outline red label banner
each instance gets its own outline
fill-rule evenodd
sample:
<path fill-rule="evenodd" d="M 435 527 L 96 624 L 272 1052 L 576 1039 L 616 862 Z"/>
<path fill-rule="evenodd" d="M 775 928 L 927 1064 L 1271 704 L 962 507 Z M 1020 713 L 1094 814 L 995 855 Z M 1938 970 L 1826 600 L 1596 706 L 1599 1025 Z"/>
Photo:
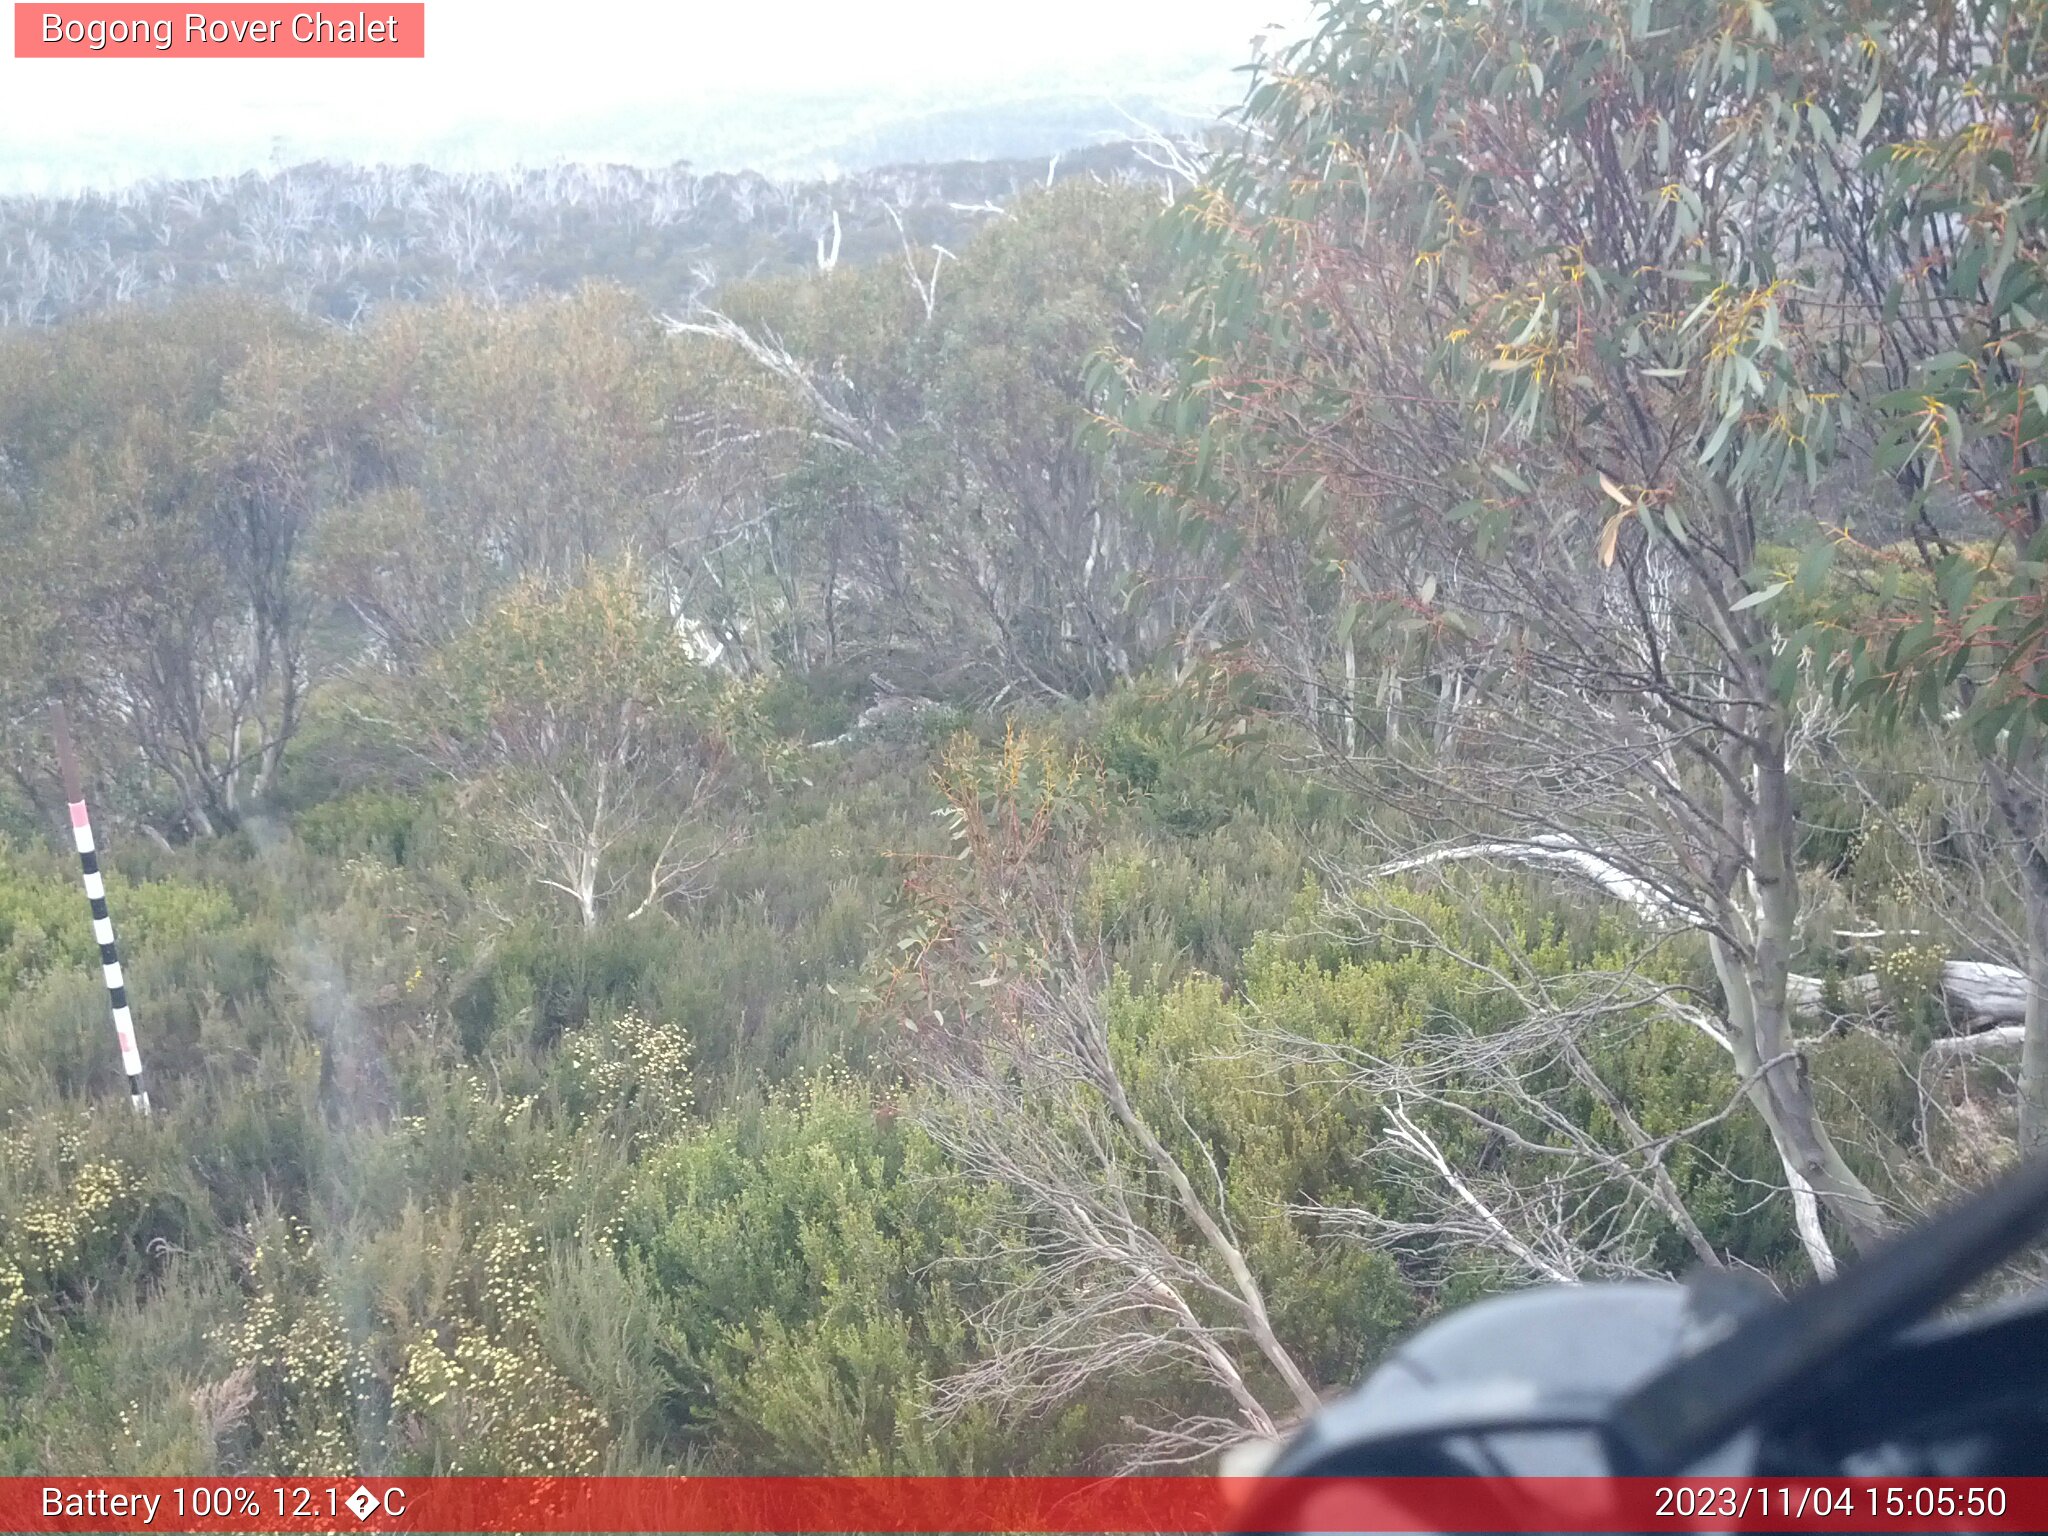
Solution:
<path fill-rule="evenodd" d="M 425 3 L 376 3 L 368 7 L 300 6 L 263 3 L 225 3 L 188 6 L 161 4 L 14 4 L 14 54 L 24 58 L 425 58 Z"/>
<path fill-rule="evenodd" d="M 1232 1531 L 1529 1532 L 1892 1532 L 2048 1530 L 2048 1478 L 1890 1479 L 1302 1478 L 482 1478 L 210 1479 L 0 1478 L 0 1532 L 305 1532 L 934 1533 L 1185 1533 L 1196 1536 Z"/>

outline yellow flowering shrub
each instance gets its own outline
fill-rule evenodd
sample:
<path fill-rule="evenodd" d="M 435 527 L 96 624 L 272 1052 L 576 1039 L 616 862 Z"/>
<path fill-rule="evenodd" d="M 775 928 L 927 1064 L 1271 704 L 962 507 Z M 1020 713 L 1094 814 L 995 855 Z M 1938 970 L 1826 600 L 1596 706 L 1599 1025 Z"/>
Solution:
<path fill-rule="evenodd" d="M 605 1416 L 550 1362 L 540 1342 L 545 1257 L 538 1235 L 509 1218 L 489 1226 L 474 1244 L 473 1294 L 469 1314 L 423 1336 L 410 1347 L 393 1390 L 393 1424 L 422 1471 L 445 1475 L 539 1475 L 588 1473 L 596 1468 L 606 1429 Z"/>
<path fill-rule="evenodd" d="M 577 1027 L 564 1040 L 556 1067 L 562 1103 L 580 1123 L 602 1123 L 628 1144 L 665 1138 L 681 1128 L 693 1103 L 689 1038 L 681 1029 L 651 1021 L 630 1007 L 622 1013 Z"/>
<path fill-rule="evenodd" d="M 349 1335 L 335 1300 L 325 1253 L 305 1226 L 289 1216 L 261 1224 L 246 1263 L 246 1296 L 241 1316 L 214 1334 L 253 1388 L 253 1410 L 248 1417 L 249 1465 L 275 1471 L 332 1475 L 359 1463 L 358 1410 L 371 1380 L 364 1352 Z"/>
<path fill-rule="evenodd" d="M 83 1260 L 104 1240 L 118 1234 L 131 1211 L 141 1183 L 133 1169 L 116 1158 L 88 1153 L 83 1123 L 70 1117 L 37 1120 L 0 1136 L 0 1340 L 6 1339 L 34 1296 L 55 1298 L 69 1289 Z"/>

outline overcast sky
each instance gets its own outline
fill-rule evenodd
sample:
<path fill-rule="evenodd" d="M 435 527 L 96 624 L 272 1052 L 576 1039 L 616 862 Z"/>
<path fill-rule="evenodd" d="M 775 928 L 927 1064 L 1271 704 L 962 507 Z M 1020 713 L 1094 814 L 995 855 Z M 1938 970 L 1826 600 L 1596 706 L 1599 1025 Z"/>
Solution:
<path fill-rule="evenodd" d="M 146 59 L 54 60 L 0 58 L 0 179 L 28 190 L 112 179 L 129 166 L 212 172 L 264 162 L 273 145 L 291 157 L 412 158 L 410 145 L 516 124 L 523 155 L 558 122 L 565 127 L 555 154 L 583 154 L 573 126 L 630 107 L 856 91 L 906 94 L 945 87 L 1007 91 L 1069 79 L 1092 82 L 1165 78 L 1188 58 L 1245 58 L 1253 35 L 1269 24 L 1298 22 L 1304 0 L 719 0 L 428 0 L 428 58 L 419 61 Z M 328 14 L 353 16 L 358 6 L 329 3 Z"/>

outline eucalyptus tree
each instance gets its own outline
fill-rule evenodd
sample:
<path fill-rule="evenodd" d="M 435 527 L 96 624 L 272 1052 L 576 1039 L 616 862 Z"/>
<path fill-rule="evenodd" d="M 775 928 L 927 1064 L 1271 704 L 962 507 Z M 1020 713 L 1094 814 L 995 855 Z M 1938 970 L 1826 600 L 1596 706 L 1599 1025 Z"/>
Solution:
<path fill-rule="evenodd" d="M 35 669 L 24 683 L 70 693 L 108 761 L 139 759 L 152 783 L 140 789 L 153 828 L 202 836 L 231 827 L 273 784 L 303 708 L 313 663 L 306 643 L 313 606 L 302 545 L 333 480 L 329 444 L 342 435 L 336 422 L 318 420 L 294 382 L 319 347 L 306 326 L 265 307 L 218 300 L 190 300 L 159 313 L 121 316 L 11 338 L 0 350 L 0 440 L 5 442 L 8 538 L 0 552 L 0 571 L 23 598 L 8 626 L 18 653 Z"/>
<path fill-rule="evenodd" d="M 2048 1142 L 2048 588 L 2048 463 L 2048 82 L 2048 7 L 2037 0 L 1971 0 L 1963 5 L 1903 4 L 1882 7 L 1863 34 L 1861 57 L 1846 62 L 1842 88 L 1855 102 L 1856 137 L 1816 131 L 1809 168 L 1822 237 L 1838 266 L 1836 389 L 1866 402 L 1862 426 L 1874 441 L 1875 484 L 1889 494 L 1889 528 L 1840 530 L 1847 594 L 1812 640 L 1841 697 L 1893 728 L 1909 720 L 1962 731 L 1977 755 L 1987 795 L 2007 836 L 2021 898 L 2027 982 L 2020 1092 L 2021 1141 L 2031 1150 Z"/>
<path fill-rule="evenodd" d="M 582 927 L 591 928 L 618 902 L 632 897 L 628 920 L 699 893 L 697 879 L 728 841 L 704 814 L 728 763 L 717 722 L 717 688 L 668 618 L 651 607 L 636 572 L 625 566 L 595 570 L 582 583 L 555 594 L 531 577 L 426 664 L 408 686 L 409 726 L 425 757 L 465 785 L 488 836 L 511 852 L 540 886 L 570 898 Z"/>
<path fill-rule="evenodd" d="M 1833 1262 L 1814 1204 L 1860 1249 L 1888 1230 L 1887 1210 L 1823 1125 L 1787 998 L 1801 913 L 1793 773 L 1814 735 L 1801 676 L 1811 632 L 1778 621 L 1784 595 L 1825 585 L 1828 545 L 1815 537 L 1826 472 L 1860 418 L 1842 383 L 1863 337 L 1847 307 L 1845 258 L 1825 239 L 1829 220 L 1856 213 L 1829 160 L 1876 144 L 1865 78 L 1894 7 L 1755 2 L 1713 9 L 1643 0 L 1333 0 L 1315 33 L 1264 70 L 1246 105 L 1251 132 L 1181 206 L 1181 246 L 1195 278 L 1164 321 L 1163 344 L 1178 362 L 1163 385 L 1131 358 L 1102 370 L 1119 408 L 1112 430 L 1160 451 L 1156 512 L 1173 535 L 1210 543 L 1228 562 L 1241 629 L 1343 773 L 1399 806 L 1408 829 L 1453 823 L 1496 856 L 1570 867 L 1652 919 L 1704 934 L 1718 986 L 1714 1012 L 1674 1007 L 1720 1043 L 1778 1147 L 1815 1266 Z M 1772 548 L 1788 542 L 1814 551 L 1779 571 Z"/>
<path fill-rule="evenodd" d="M 698 456 L 676 526 L 662 542 L 681 582 L 709 564 L 709 604 L 775 639 L 769 661 L 801 671 L 828 661 L 925 667 L 960 689 L 1075 698 L 1136 674 L 1178 626 L 1188 554 L 1156 543 L 1118 496 L 1122 465 L 1092 452 L 1081 436 L 1093 410 L 1085 366 L 1101 346 L 1136 344 L 1160 264 L 1149 238 L 1156 208 L 1135 188 L 1074 181 L 1024 199 L 947 261 L 906 247 L 905 261 L 737 288 L 673 322 L 699 390 Z"/>
<path fill-rule="evenodd" d="M 316 562 L 323 590 L 353 618 L 378 662 L 405 670 L 471 623 L 507 590 L 529 576 L 558 587 L 574 584 L 589 566 L 617 559 L 673 489 L 679 474 L 674 392 L 658 328 L 640 306 L 618 290 L 595 286 L 496 310 L 464 300 L 393 310 L 334 348 L 325 386 L 333 420 L 361 409 L 348 491 L 318 532 Z"/>

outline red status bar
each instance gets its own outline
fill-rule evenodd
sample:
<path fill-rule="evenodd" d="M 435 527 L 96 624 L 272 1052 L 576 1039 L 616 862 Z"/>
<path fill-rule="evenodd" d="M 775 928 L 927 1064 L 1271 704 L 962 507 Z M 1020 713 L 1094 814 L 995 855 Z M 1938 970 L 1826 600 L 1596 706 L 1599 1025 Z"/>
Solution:
<path fill-rule="evenodd" d="M 849 1533 L 1218 1533 L 1240 1530 L 1435 1532 L 1892 1531 L 2048 1532 L 2048 1477 L 1959 1480 L 1882 1479 L 1306 1478 L 459 1478 L 223 1479 L 53 1477 L 0 1479 L 0 1532 L 392 1532 Z"/>

